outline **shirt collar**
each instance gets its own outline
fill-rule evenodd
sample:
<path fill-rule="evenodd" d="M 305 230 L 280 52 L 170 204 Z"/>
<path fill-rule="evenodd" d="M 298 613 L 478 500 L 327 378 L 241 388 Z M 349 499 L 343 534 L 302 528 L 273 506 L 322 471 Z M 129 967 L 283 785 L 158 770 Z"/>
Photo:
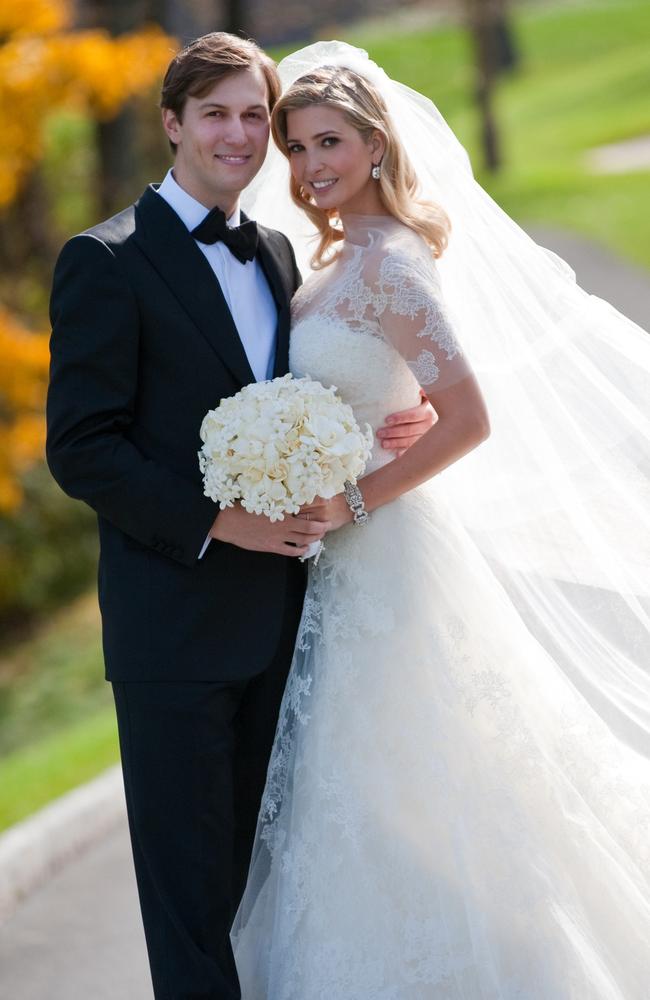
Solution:
<path fill-rule="evenodd" d="M 170 168 L 163 181 L 157 189 L 157 193 L 163 198 L 178 215 L 190 232 L 201 223 L 208 213 L 208 209 L 187 192 L 178 184 L 173 175 L 172 168 Z M 232 214 L 227 220 L 227 226 L 232 227 L 240 226 L 240 208 L 238 204 Z"/>

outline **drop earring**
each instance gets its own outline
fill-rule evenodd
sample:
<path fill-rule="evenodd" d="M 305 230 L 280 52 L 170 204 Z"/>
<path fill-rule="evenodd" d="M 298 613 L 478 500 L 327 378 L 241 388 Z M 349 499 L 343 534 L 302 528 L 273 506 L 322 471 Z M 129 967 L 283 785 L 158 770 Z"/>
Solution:
<path fill-rule="evenodd" d="M 381 164 L 373 164 L 371 175 L 374 180 L 379 180 L 381 175 Z"/>

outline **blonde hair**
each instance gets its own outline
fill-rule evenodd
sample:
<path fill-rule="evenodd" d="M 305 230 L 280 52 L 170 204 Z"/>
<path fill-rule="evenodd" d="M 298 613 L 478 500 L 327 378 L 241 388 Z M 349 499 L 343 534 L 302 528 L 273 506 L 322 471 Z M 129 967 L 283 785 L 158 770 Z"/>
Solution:
<path fill-rule="evenodd" d="M 418 180 L 412 165 L 393 127 L 383 98 L 367 80 L 349 69 L 331 66 L 323 66 L 295 81 L 281 97 L 274 107 L 271 123 L 273 137 L 280 151 L 289 159 L 290 155 L 287 143 L 287 115 L 289 111 L 302 109 L 314 105 L 326 105 L 342 112 L 346 121 L 354 127 L 367 142 L 376 130 L 384 136 L 386 146 L 378 185 L 381 202 L 388 213 L 420 235 L 430 245 L 434 257 L 440 257 L 447 245 L 451 225 L 448 216 L 439 205 L 418 198 Z M 321 210 L 292 175 L 290 182 L 291 198 L 309 217 L 320 233 L 320 240 L 312 259 L 312 267 L 319 269 L 331 261 L 331 249 L 344 236 L 336 209 Z"/>

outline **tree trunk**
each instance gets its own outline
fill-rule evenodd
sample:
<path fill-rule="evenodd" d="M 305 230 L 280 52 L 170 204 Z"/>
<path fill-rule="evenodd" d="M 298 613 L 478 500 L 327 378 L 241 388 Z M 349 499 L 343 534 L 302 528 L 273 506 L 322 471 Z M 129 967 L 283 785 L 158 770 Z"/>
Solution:
<path fill-rule="evenodd" d="M 127 105 L 114 119 L 96 123 L 98 158 L 98 187 L 97 194 L 98 208 L 103 216 L 112 214 L 134 199 L 140 192 L 141 186 L 137 168 L 138 159 L 136 114 L 133 106 Z M 79 26 L 105 28 L 114 36 L 135 30 L 152 17 L 151 0 L 80 0 L 77 7 Z"/>
<path fill-rule="evenodd" d="M 501 141 L 494 111 L 494 92 L 497 76 L 515 57 L 514 48 L 504 50 L 504 40 L 511 41 L 506 15 L 506 0 L 465 0 L 467 23 L 472 36 L 476 71 L 475 95 L 481 121 L 481 134 L 485 166 L 491 172 L 496 172 L 502 164 Z"/>
<path fill-rule="evenodd" d="M 225 30 L 234 34 L 243 36 L 247 36 L 250 30 L 249 11 L 249 5 L 246 0 L 228 0 L 225 4 Z"/>
<path fill-rule="evenodd" d="M 44 289 L 49 283 L 52 259 L 56 245 L 56 237 L 53 233 L 49 200 L 40 170 L 37 166 L 24 182 L 16 199 L 3 210 L 0 231 L 0 267 L 3 273 L 0 285 L 3 306 L 19 311 L 24 308 L 25 289 L 33 282 L 35 287 Z M 43 304 L 38 302 L 36 312 Z"/>

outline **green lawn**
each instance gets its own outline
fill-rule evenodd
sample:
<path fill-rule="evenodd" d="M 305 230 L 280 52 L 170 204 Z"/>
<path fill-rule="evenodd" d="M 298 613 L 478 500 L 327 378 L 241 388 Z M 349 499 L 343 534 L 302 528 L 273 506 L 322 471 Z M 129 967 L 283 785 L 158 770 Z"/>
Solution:
<path fill-rule="evenodd" d="M 104 681 L 96 596 L 93 592 L 54 615 L 30 639 L 4 651 L 0 659 L 0 829 L 23 818 L 55 797 L 89 779 L 118 759 L 116 728 L 110 686 Z"/>
<path fill-rule="evenodd" d="M 0 831 L 26 817 L 55 798 L 89 780 L 119 759 L 115 715 L 111 707 L 84 717 L 48 737 L 38 739 L 33 743 L 0 759 Z"/>
<path fill-rule="evenodd" d="M 500 84 L 496 104 L 504 151 L 504 169 L 495 177 L 483 172 L 477 139 L 477 121 L 471 97 L 472 67 L 468 38 L 463 31 L 452 27 L 393 37 L 345 35 L 351 42 L 365 47 L 390 75 L 420 90 L 435 101 L 471 155 L 477 177 L 495 199 L 518 221 L 553 223 L 584 233 L 642 264 L 650 267 L 650 170 L 621 175 L 595 176 L 586 171 L 584 152 L 592 147 L 650 133 L 650 4 L 645 0 L 593 0 L 520 8 L 514 21 L 521 58 L 521 70 Z"/>

